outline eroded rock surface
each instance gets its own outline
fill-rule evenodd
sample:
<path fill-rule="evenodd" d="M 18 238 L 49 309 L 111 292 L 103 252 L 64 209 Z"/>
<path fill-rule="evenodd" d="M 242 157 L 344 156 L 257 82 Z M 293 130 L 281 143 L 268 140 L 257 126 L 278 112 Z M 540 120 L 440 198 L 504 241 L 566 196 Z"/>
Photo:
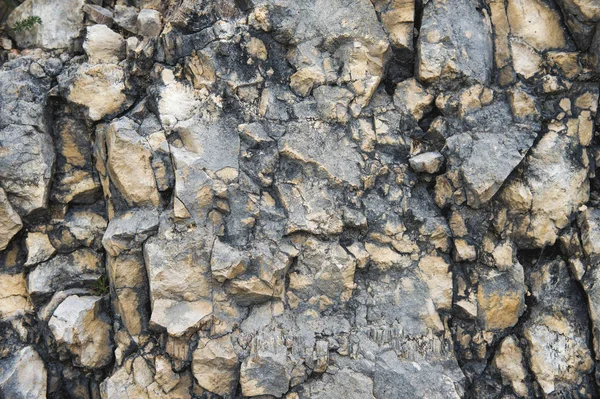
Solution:
<path fill-rule="evenodd" d="M 131 0 L 13 0 L 0 2 L 0 398 L 189 399 L 600 398 L 600 151 L 598 105 L 600 89 L 600 6 L 593 0 Z"/>

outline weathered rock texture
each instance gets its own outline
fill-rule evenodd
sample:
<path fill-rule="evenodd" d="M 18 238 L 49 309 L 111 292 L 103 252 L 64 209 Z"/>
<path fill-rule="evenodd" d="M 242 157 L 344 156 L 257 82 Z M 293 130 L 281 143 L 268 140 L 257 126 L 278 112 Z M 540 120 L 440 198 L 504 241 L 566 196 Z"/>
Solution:
<path fill-rule="evenodd" d="M 599 177 L 600 1 L 586 0 L 2 0 L 0 8 L 0 398 L 158 399 L 276 398 L 297 399 L 600 398 L 600 182 Z M 26 29 L 15 29 L 31 15 L 43 21 Z"/>

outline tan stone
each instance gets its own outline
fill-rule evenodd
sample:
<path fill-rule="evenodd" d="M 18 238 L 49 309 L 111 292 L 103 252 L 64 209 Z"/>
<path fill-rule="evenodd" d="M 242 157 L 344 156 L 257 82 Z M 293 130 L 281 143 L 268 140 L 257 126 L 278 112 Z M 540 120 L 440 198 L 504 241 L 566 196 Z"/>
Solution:
<path fill-rule="evenodd" d="M 49 259 L 57 250 L 53 247 L 47 234 L 39 232 L 28 232 L 26 240 L 26 245 L 28 253 L 27 262 L 26 260 L 25 266 L 31 266 Z"/>
<path fill-rule="evenodd" d="M 48 324 L 53 336 L 61 350 L 67 351 L 74 356 L 74 364 L 80 366 L 91 368 L 99 368 L 105 366 L 111 362 L 113 358 L 111 336 L 111 325 L 109 319 L 102 310 L 102 298 L 94 296 L 84 296 L 72 295 L 67 298 L 58 306 Z"/>
<path fill-rule="evenodd" d="M 159 202 L 158 191 L 151 164 L 152 154 L 144 139 L 128 126 L 119 122 L 113 122 L 106 131 L 107 157 L 108 171 L 112 181 L 127 201 L 130 206 L 149 205 L 157 206 Z"/>
<path fill-rule="evenodd" d="M 124 58 L 124 49 L 125 43 L 123 37 L 106 26 L 107 25 L 98 24 L 87 27 L 86 39 L 84 42 L 83 47 L 88 57 L 90 63 L 116 63 Z"/>
<path fill-rule="evenodd" d="M 381 13 L 381 21 L 387 33 L 391 43 L 396 48 L 412 50 L 413 46 L 413 36 L 415 12 L 415 4 L 414 0 L 378 0 L 373 2 L 375 5 L 385 9 Z"/>
<path fill-rule="evenodd" d="M 521 75 L 527 79 L 530 78 L 542 70 L 542 57 L 529 45 L 525 42 L 514 37 L 511 41 L 511 47 L 514 69 L 516 73 Z"/>
<path fill-rule="evenodd" d="M 501 343 L 497 351 L 493 361 L 494 366 L 500 371 L 504 384 L 511 386 L 515 393 L 523 397 L 527 397 L 530 395 L 525 381 L 527 376 L 527 373 L 523 365 L 523 354 L 516 340 L 513 336 L 507 336 Z"/>
<path fill-rule="evenodd" d="M 101 119 L 105 116 L 114 114 L 118 112 L 126 101 L 124 78 L 125 77 L 123 69 L 119 66 L 115 64 L 100 64 L 96 65 L 82 64 L 75 73 L 75 78 L 70 86 L 67 98 L 69 101 L 87 108 L 89 118 L 93 121 L 97 121 Z"/>
<path fill-rule="evenodd" d="M 236 354 L 229 335 L 226 335 L 217 339 L 201 338 L 196 349 L 193 354 L 192 370 L 200 386 L 209 391 L 226 398 L 231 398 L 237 384 L 238 362 L 238 358 Z"/>
<path fill-rule="evenodd" d="M 0 274 L 0 318 L 4 320 L 13 317 L 22 315 L 32 309 L 27 290 L 26 281 L 24 274 L 21 273 L 17 274 Z"/>
<path fill-rule="evenodd" d="M 513 88 L 508 91 L 508 99 L 513 115 L 517 122 L 522 122 L 528 120 L 536 119 L 540 116 L 536 105 L 535 98 L 520 88 Z"/>
<path fill-rule="evenodd" d="M 564 47 L 566 44 L 566 40 L 560 16 L 556 11 L 552 9 L 542 0 L 508 0 L 507 13 L 512 35 L 516 36 L 521 38 L 535 49 L 539 51 Z"/>
<path fill-rule="evenodd" d="M 470 261 L 474 261 L 477 257 L 477 253 L 476 248 L 472 245 L 468 244 L 466 240 L 462 239 L 455 239 L 454 242 L 455 248 L 454 257 L 457 262 Z"/>
<path fill-rule="evenodd" d="M 443 310 L 450 310 L 452 306 L 453 289 L 452 274 L 450 270 L 450 265 L 442 257 L 436 256 L 427 256 L 420 259 L 418 266 L 423 278 L 429 288 L 429 294 L 433 301 L 438 311 Z"/>
<path fill-rule="evenodd" d="M 268 55 L 267 50 L 263 42 L 259 38 L 252 37 L 247 45 L 247 50 L 249 54 L 253 57 L 266 62 Z"/>
<path fill-rule="evenodd" d="M 385 271 L 391 268 L 404 268 L 409 266 L 412 262 L 409 256 L 400 254 L 387 246 L 382 246 L 369 242 L 365 242 L 365 250 L 369 253 L 371 261 L 380 271 Z"/>
<path fill-rule="evenodd" d="M 402 110 L 411 114 L 415 119 L 419 120 L 423 118 L 424 114 L 434 101 L 434 96 L 426 91 L 422 85 L 414 78 L 410 78 L 397 84 L 394 94 L 394 104 Z"/>
<path fill-rule="evenodd" d="M 21 230 L 22 226 L 21 218 L 13 208 L 8 199 L 4 190 L 0 186 L 0 251 L 6 249 L 12 238 Z"/>

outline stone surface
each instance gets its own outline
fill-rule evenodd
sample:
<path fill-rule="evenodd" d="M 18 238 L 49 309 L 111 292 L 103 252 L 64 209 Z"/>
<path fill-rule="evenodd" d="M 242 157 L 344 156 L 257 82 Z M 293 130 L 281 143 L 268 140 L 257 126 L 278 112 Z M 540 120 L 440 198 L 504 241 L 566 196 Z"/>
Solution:
<path fill-rule="evenodd" d="M 4 190 L 0 187 L 0 250 L 4 250 L 8 245 L 13 236 L 21 230 L 22 226 L 21 218 L 13 208 L 8 199 Z"/>
<path fill-rule="evenodd" d="M 137 30 L 138 34 L 147 37 L 156 37 L 161 33 L 162 27 L 161 15 L 158 11 L 150 9 L 142 9 L 137 16 Z"/>
<path fill-rule="evenodd" d="M 194 351 L 192 368 L 194 375 L 200 386 L 209 391 L 226 398 L 233 397 L 237 385 L 238 369 L 238 360 L 237 355 L 232 344 L 230 336 L 225 336 L 215 339 L 205 339 L 200 341 L 196 350 Z"/>
<path fill-rule="evenodd" d="M 7 21 L 8 26 L 14 26 L 14 24 L 25 19 L 30 16 L 39 16 L 43 22 L 32 29 L 19 32 L 12 32 L 12 37 L 20 48 L 30 47 L 39 47 L 47 49 L 62 49 L 67 48 L 71 45 L 73 40 L 78 37 L 83 26 L 84 15 L 83 8 L 85 2 L 82 0 L 69 0 L 58 3 L 51 2 L 44 0 L 27 0 L 14 10 L 10 15 Z"/>
<path fill-rule="evenodd" d="M 28 274 L 28 290 L 31 295 L 45 296 L 59 290 L 75 287 L 89 285 L 98 280 L 103 272 L 103 256 L 90 249 L 85 248 L 77 250 L 71 253 L 63 255 L 58 255 L 48 261 L 41 263 L 32 271 Z"/>
<path fill-rule="evenodd" d="M 121 35 L 115 32 L 105 25 L 98 24 L 87 28 L 86 38 L 83 47 L 87 55 L 90 63 L 116 63 L 124 58 L 125 43 Z"/>
<path fill-rule="evenodd" d="M 469 0 L 460 0 L 450 4 L 439 0 L 427 2 L 423 12 L 423 20 L 417 46 L 417 59 L 416 72 L 419 80 L 426 83 L 450 81 L 457 79 L 464 79 L 481 83 L 485 83 L 489 80 L 492 63 L 492 44 L 490 32 L 483 15 L 479 13 Z"/>
<path fill-rule="evenodd" d="M 100 368 L 110 363 L 113 355 L 110 320 L 102 309 L 102 298 L 93 296 L 82 296 L 72 295 L 67 298 L 56 308 L 48 324 L 59 348 L 66 350 L 74 356 L 74 365 L 90 368 Z"/>
<path fill-rule="evenodd" d="M 9 358 L 0 361 L 0 392 L 3 396 L 18 399 L 42 399 L 46 398 L 48 377 L 44 362 L 33 347 L 29 346 L 22 349 Z"/>
<path fill-rule="evenodd" d="M 592 0 L 182 0 L 86 1 L 0 0 L 0 76 L 0 397 L 133 399 L 250 398 L 264 399 L 513 398 L 596 398 L 596 369 L 600 362 L 600 199 L 598 118 L 600 55 L 600 7 Z M 13 25 L 32 14 L 43 21 L 18 33 Z"/>

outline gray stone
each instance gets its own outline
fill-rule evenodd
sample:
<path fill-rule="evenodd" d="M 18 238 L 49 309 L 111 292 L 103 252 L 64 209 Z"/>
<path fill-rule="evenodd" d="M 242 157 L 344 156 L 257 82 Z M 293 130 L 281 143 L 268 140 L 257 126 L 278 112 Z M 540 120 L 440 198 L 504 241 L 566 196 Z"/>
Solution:
<path fill-rule="evenodd" d="M 142 36 L 147 37 L 154 37 L 159 36 L 162 30 L 162 26 L 161 15 L 158 11 L 150 9 L 142 9 L 137 17 L 137 33 Z"/>
<path fill-rule="evenodd" d="M 47 391 L 47 372 L 44 362 L 32 346 L 27 346 L 22 349 L 9 358 L 0 361 L 0 393 L 5 397 L 19 399 L 45 399 Z"/>
<path fill-rule="evenodd" d="M 48 325 L 60 350 L 73 356 L 73 365 L 89 368 L 100 368 L 109 364 L 113 357 L 110 318 L 102 311 L 102 298 L 93 296 L 84 296 L 72 295 L 65 299 L 55 310 Z"/>
<path fill-rule="evenodd" d="M 11 204 L 22 217 L 47 207 L 50 190 L 50 182 L 55 156 L 50 136 L 38 130 L 33 126 L 13 124 L 0 130 L 0 147 L 4 149 L 0 155 L 0 180 Z"/>
<path fill-rule="evenodd" d="M 151 210 L 140 209 L 127 212 L 111 219 L 102 239 L 102 243 L 106 251 L 112 256 L 117 256 L 125 251 L 141 249 L 142 245 L 148 238 L 156 233 L 158 229 L 159 220 L 157 211 Z"/>
<path fill-rule="evenodd" d="M 438 152 L 427 152 L 411 157 L 409 161 L 411 167 L 415 172 L 433 174 L 439 171 L 442 166 L 444 162 L 444 156 Z"/>
<path fill-rule="evenodd" d="M 10 15 L 7 21 L 8 26 L 14 26 L 15 23 L 23 20 L 30 16 L 38 16 L 42 19 L 42 23 L 37 25 L 32 29 L 19 32 L 10 31 L 13 38 L 19 48 L 34 47 L 39 47 L 47 49 L 60 49 L 67 48 L 71 45 L 73 40 L 78 37 L 83 26 L 84 15 L 83 8 L 85 0 L 67 0 L 57 3 L 52 1 L 42 0 L 27 0 L 14 10 Z"/>
<path fill-rule="evenodd" d="M 33 298 L 49 296 L 56 291 L 74 287 L 89 286 L 99 279 L 104 271 L 104 265 L 103 256 L 90 249 L 84 248 L 65 255 L 58 255 L 46 262 L 40 263 L 34 270 L 29 273 L 28 280 L 28 291 Z"/>
<path fill-rule="evenodd" d="M 473 0 L 458 0 L 451 3 L 447 3 L 441 0 L 434 0 L 426 4 L 423 13 L 423 22 L 421 26 L 417 47 L 417 57 L 416 74 L 419 80 L 425 83 L 438 83 L 450 82 L 454 80 L 464 80 L 485 83 L 489 80 L 493 63 L 492 42 L 489 26 L 486 22 L 484 17 L 477 9 Z"/>

